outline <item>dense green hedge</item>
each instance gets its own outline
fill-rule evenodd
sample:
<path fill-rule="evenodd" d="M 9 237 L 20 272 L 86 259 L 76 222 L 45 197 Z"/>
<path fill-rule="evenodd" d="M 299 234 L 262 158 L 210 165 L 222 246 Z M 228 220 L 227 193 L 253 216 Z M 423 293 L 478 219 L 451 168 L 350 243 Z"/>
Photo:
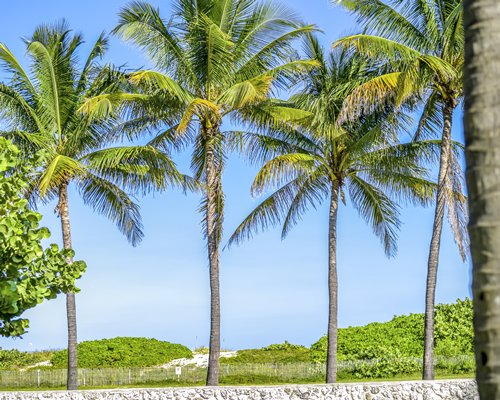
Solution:
<path fill-rule="evenodd" d="M 423 314 L 412 314 L 405 316 L 398 316 L 385 323 L 374 323 L 361 327 L 351 327 L 339 330 L 338 357 L 342 365 L 339 375 L 341 379 L 364 378 L 382 378 L 418 374 L 421 369 L 421 361 L 423 350 Z M 141 367 L 161 365 L 174 359 L 192 356 L 191 350 L 183 346 L 153 339 L 135 338 L 118 338 L 79 343 L 79 366 L 83 368 L 118 367 Z M 435 320 L 436 368 L 438 374 L 447 375 L 470 373 L 474 372 L 472 313 L 472 302 L 468 299 L 448 305 L 437 305 Z M 222 364 L 287 364 L 317 362 L 324 363 L 326 356 L 326 337 L 323 337 L 309 348 L 288 343 L 276 344 L 259 349 L 240 350 L 236 357 L 220 359 Z M 25 353 L 14 350 L 0 352 L 0 369 L 8 369 L 22 367 L 47 359 L 47 354 L 35 353 Z M 58 351 L 51 358 L 55 368 L 62 368 L 66 366 L 67 351 Z"/>
<path fill-rule="evenodd" d="M 261 349 L 238 350 L 237 356 L 229 358 L 221 358 L 221 363 L 225 364 L 246 363 L 250 364 L 257 363 L 272 363 L 285 364 L 303 362 L 313 362 L 312 354 L 311 350 L 303 346 L 291 344 L 285 341 L 283 344 L 274 344 Z"/>
<path fill-rule="evenodd" d="M 423 355 L 423 340 L 424 318 L 423 314 L 410 314 L 410 315 L 394 317 L 391 321 L 383 323 L 374 323 L 364 326 L 339 329 L 338 354 L 339 361 L 353 362 L 339 374 L 345 378 L 381 378 L 402 375 L 417 374 L 421 369 L 421 359 Z M 470 373 L 474 371 L 473 348 L 472 303 L 468 298 L 452 304 L 441 304 L 436 306 L 435 325 L 435 351 L 437 356 L 436 365 L 437 371 L 443 374 L 453 374 Z M 284 364 L 300 362 L 325 362 L 327 341 L 325 336 L 309 348 L 288 343 L 273 345 L 260 349 L 241 350 L 236 357 L 220 360 L 224 364 L 247 363 L 277 363 Z M 368 362 L 359 362 L 364 359 Z"/>
<path fill-rule="evenodd" d="M 391 321 L 384 323 L 372 323 L 362 327 L 351 327 L 339 330 L 338 349 L 339 360 L 351 360 L 415 357 L 419 358 L 423 356 L 423 341 L 424 319 L 423 314 L 410 314 L 410 315 L 394 317 Z M 435 354 L 448 357 L 467 355 L 473 355 L 472 300 L 464 299 L 452 304 L 440 304 L 436 306 L 435 321 Z M 326 336 L 311 346 L 316 361 L 326 361 L 326 353 L 327 341 Z"/>
<path fill-rule="evenodd" d="M 132 367 L 145 367 L 161 365 L 175 359 L 182 358 L 192 358 L 192 352 L 185 346 L 157 340 L 144 338 L 117 337 L 119 338 L 90 341 L 86 341 L 78 344 L 78 364 L 80 368 Z M 67 366 L 67 350 L 62 350 L 55 353 L 51 360 L 54 367 L 59 368 Z"/>
<path fill-rule="evenodd" d="M 14 349 L 12 350 L 0 350 L 0 370 L 5 370 L 16 369 L 25 367 L 30 366 L 43 361 L 47 360 L 47 352 L 38 352 L 34 353 L 22 352 L 18 350 Z"/>

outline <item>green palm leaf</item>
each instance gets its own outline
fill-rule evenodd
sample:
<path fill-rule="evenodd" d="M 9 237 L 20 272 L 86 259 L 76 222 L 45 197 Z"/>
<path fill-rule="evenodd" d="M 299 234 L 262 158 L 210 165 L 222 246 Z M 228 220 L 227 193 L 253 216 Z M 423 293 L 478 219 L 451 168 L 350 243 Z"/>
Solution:
<path fill-rule="evenodd" d="M 102 179 L 97 176 L 87 174 L 86 179 L 82 179 L 79 183 L 79 190 L 85 204 L 89 205 L 96 212 L 103 215 L 115 223 L 120 230 L 134 246 L 138 244 L 144 236 L 139 207 L 123 190 L 106 179 Z"/>

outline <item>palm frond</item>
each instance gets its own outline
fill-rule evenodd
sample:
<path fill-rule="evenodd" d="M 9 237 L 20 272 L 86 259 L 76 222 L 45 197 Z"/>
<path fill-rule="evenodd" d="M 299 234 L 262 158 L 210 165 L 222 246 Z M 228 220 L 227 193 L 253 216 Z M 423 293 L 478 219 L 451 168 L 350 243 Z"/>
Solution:
<path fill-rule="evenodd" d="M 154 189 L 162 190 L 171 185 L 183 187 L 186 190 L 194 190 L 193 183 L 186 177 L 179 173 L 174 163 L 168 155 L 151 146 L 125 146 L 108 148 L 93 152 L 83 157 L 81 161 L 87 165 L 89 169 L 99 176 L 107 179 L 122 187 L 134 192 L 146 193 Z"/>
<path fill-rule="evenodd" d="M 184 88 L 177 82 L 165 74 L 156 71 L 146 70 L 142 70 L 130 74 L 129 78 L 132 83 L 141 87 L 146 91 L 163 91 L 175 97 L 184 103 L 188 103 L 192 101 L 194 97 L 189 91 Z"/>
<path fill-rule="evenodd" d="M 76 89 L 77 93 L 83 93 L 89 81 L 89 74 L 92 69 L 97 58 L 103 57 L 109 46 L 109 39 L 102 32 L 94 44 L 86 60 L 82 70 L 78 84 Z"/>
<path fill-rule="evenodd" d="M 462 169 L 458 160 L 458 152 L 455 148 L 451 153 L 445 181 L 445 197 L 448 210 L 448 219 L 457 245 L 463 261 L 467 259 L 469 250 L 468 219 L 468 214 L 467 199 L 464 194 L 463 186 L 464 176 Z"/>
<path fill-rule="evenodd" d="M 0 82 L 0 116 L 3 116 L 8 122 L 12 122 L 18 127 L 22 127 L 22 129 L 28 129 L 30 128 L 39 132 L 45 132 L 45 127 L 35 109 L 28 103 L 24 97 L 13 88 Z"/>
<path fill-rule="evenodd" d="M 56 72 L 56 68 L 48 48 L 42 43 L 38 41 L 31 41 L 28 47 L 28 50 L 33 56 L 39 66 L 39 70 L 38 79 L 40 83 L 40 89 L 44 95 L 45 102 L 45 115 L 50 117 L 50 121 L 54 123 L 54 130 L 59 137 L 59 142 L 62 141 L 62 122 L 60 90 L 57 79 Z"/>
<path fill-rule="evenodd" d="M 180 46 L 182 42 L 174 32 L 170 24 L 165 24 L 158 9 L 145 2 L 137 1 L 133 1 L 125 8 L 120 11 L 119 16 L 119 23 L 113 32 L 122 38 L 133 43 L 138 47 L 145 51 L 150 58 L 164 71 L 171 71 L 175 77 L 187 75 L 192 83 L 196 82 L 200 83 L 186 55 L 185 49 Z"/>
<path fill-rule="evenodd" d="M 419 141 L 423 139 L 428 139 L 440 135 L 442 128 L 442 116 L 440 100 L 437 92 L 430 93 L 430 95 L 424 105 L 417 128 L 413 138 L 414 141 Z"/>
<path fill-rule="evenodd" d="M 283 224 L 281 237 L 284 239 L 295 225 L 300 221 L 301 217 L 308 209 L 308 207 L 316 208 L 323 200 L 329 196 L 331 189 L 332 183 L 327 171 L 325 171 L 326 167 L 322 166 L 313 171 L 303 179 L 302 179 L 294 197 L 289 206 Z"/>
<path fill-rule="evenodd" d="M 390 72 L 373 78 L 357 86 L 345 100 L 342 107 L 338 120 L 340 122 L 347 120 L 354 120 L 365 114 L 370 114 L 386 106 L 389 100 L 394 100 L 398 92 L 401 78 L 403 74 L 400 72 Z M 413 92 L 400 94 L 402 101 L 406 100 Z"/>
<path fill-rule="evenodd" d="M 273 77 L 269 75 L 258 77 L 238 83 L 225 90 L 216 101 L 226 105 L 230 110 L 237 109 L 261 102 L 267 99 L 273 82 Z"/>
<path fill-rule="evenodd" d="M 416 8 L 415 2 L 410 2 L 412 7 L 409 7 L 403 10 L 399 10 L 387 3 L 379 0 L 345 0 L 336 2 L 352 13 L 356 15 L 357 21 L 365 27 L 371 32 L 375 32 L 378 35 L 387 37 L 398 41 L 414 48 L 423 49 L 431 49 L 434 43 L 431 40 L 434 36 L 429 37 L 425 34 L 428 32 L 412 22 L 416 19 L 414 18 L 409 18 L 404 11 L 409 10 L 410 12 Z M 432 18 L 433 12 L 428 9 L 424 11 L 426 16 Z M 430 26 L 437 28 L 435 24 Z"/>
<path fill-rule="evenodd" d="M 114 93 L 110 94 L 101 94 L 86 100 L 76 112 L 87 115 L 90 119 L 103 119 L 118 112 L 120 107 L 127 103 L 145 102 L 149 99 L 149 95 L 134 93 Z"/>
<path fill-rule="evenodd" d="M 27 92 L 32 96 L 36 94 L 36 89 L 31 81 L 30 77 L 25 71 L 19 62 L 10 50 L 4 43 L 0 43 L 0 60 L 4 67 L 6 71 L 12 78 L 13 82 L 20 80 L 22 84 L 21 89 Z M 18 84 L 15 85 L 19 88 Z"/>
<path fill-rule="evenodd" d="M 216 120 L 220 118 L 220 107 L 216 104 L 208 100 L 201 98 L 194 98 L 191 102 L 186 108 L 178 125 L 177 129 L 178 133 L 183 133 L 187 130 L 188 126 L 192 119 L 196 115 L 201 115 L 205 113 L 208 113 L 215 116 Z"/>
<path fill-rule="evenodd" d="M 250 163 L 261 165 L 269 161 L 273 158 L 281 154 L 298 153 L 307 153 L 313 149 L 315 145 L 310 139 L 303 135 L 278 131 L 276 137 L 272 134 L 263 134 L 255 132 L 243 131 L 226 131 L 224 135 L 228 143 L 227 147 L 229 151 L 235 151 L 245 157 Z"/>
<path fill-rule="evenodd" d="M 380 239 L 388 256 L 394 256 L 397 250 L 397 231 L 400 225 L 398 206 L 392 201 L 379 189 L 356 176 L 349 179 L 348 188 L 352 202 L 362 218 L 371 225 L 374 232 Z"/>
<path fill-rule="evenodd" d="M 85 178 L 79 181 L 78 187 L 84 202 L 98 213 L 103 215 L 115 223 L 120 230 L 134 246 L 138 244 L 144 236 L 139 207 L 126 193 L 117 186 L 107 180 L 91 174 L 87 174 Z"/>
<path fill-rule="evenodd" d="M 250 213 L 236 229 L 229 239 L 227 245 L 229 247 L 234 244 L 238 245 L 245 240 L 253 237 L 253 235 L 270 227 L 278 225 L 286 215 L 289 205 L 295 196 L 298 186 L 299 178 L 286 184 L 267 197 Z"/>
<path fill-rule="evenodd" d="M 60 154 L 57 154 L 52 156 L 46 166 L 37 179 L 37 189 L 41 197 L 43 197 L 51 190 L 55 188 L 59 188 L 65 184 L 69 183 L 73 178 L 84 175 L 86 171 L 85 166 L 76 160 Z"/>
<path fill-rule="evenodd" d="M 279 186 L 288 181 L 294 180 L 300 175 L 312 173 L 317 165 L 317 161 L 315 155 L 300 153 L 292 153 L 290 154 L 279 155 L 265 164 L 258 173 L 254 180 L 251 190 L 254 195 L 258 195 L 267 188 L 271 186 Z"/>

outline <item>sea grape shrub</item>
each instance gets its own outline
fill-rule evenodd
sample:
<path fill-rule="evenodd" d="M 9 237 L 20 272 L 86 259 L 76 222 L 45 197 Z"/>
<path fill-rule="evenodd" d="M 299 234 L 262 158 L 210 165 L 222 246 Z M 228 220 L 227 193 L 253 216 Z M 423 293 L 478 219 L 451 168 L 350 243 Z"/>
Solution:
<path fill-rule="evenodd" d="M 40 352 L 23 352 L 16 349 L 10 350 L 0 350 L 0 370 L 9 370 L 22 368 L 33 365 L 46 360 L 46 353 Z"/>
<path fill-rule="evenodd" d="M 106 339 L 90 341 L 85 341 L 78 344 L 78 363 L 80 368 L 135 367 L 145 367 L 158 366 L 179 358 L 192 358 L 192 354 L 191 350 L 184 346 L 154 339 L 144 338 L 118 337 L 111 339 Z M 54 353 L 51 362 L 55 368 L 62 368 L 67 366 L 67 350 L 62 350 Z"/>
<path fill-rule="evenodd" d="M 313 362 L 310 350 L 304 346 L 292 344 L 286 341 L 281 344 L 272 344 L 266 347 L 259 349 L 253 349 L 239 350 L 235 357 L 225 358 L 220 359 L 222 364 L 236 364 L 240 363 L 257 364 L 265 364 L 269 363 L 276 364 L 288 364 L 305 362 L 306 363 Z"/>
<path fill-rule="evenodd" d="M 287 341 L 283 342 L 285 343 L 279 344 L 272 344 L 261 349 L 261 350 L 268 351 L 274 351 L 278 350 L 285 351 L 293 351 L 306 349 L 306 347 L 305 346 L 292 344 Z"/>
<path fill-rule="evenodd" d="M 435 362 L 435 366 L 436 370 L 444 371 L 448 374 L 457 374 L 474 373 L 476 370 L 476 366 L 474 356 L 470 355 L 466 356 L 457 356 L 449 357 L 437 356 Z"/>
<path fill-rule="evenodd" d="M 387 354 L 379 358 L 354 361 L 353 360 L 351 365 L 344 369 L 343 373 L 348 373 L 350 377 L 361 378 L 389 378 L 397 376 L 414 374 L 420 372 L 422 367 L 421 360 L 417 358 L 402 357 L 401 353 L 396 351 L 396 354 Z"/>
<path fill-rule="evenodd" d="M 391 321 L 383 323 L 372 323 L 362 327 L 352 327 L 339 329 L 338 348 L 338 360 L 371 360 L 389 358 L 421 358 L 423 354 L 423 341 L 424 319 L 423 314 L 411 314 L 404 316 L 396 316 Z M 472 301 L 468 298 L 452 304 L 441 304 L 436 306 L 435 319 L 435 349 L 436 355 L 451 357 L 456 356 L 473 355 Z M 326 354 L 327 340 L 325 336 L 311 346 L 314 360 L 320 362 L 325 362 Z"/>
<path fill-rule="evenodd" d="M 470 355 L 474 354 L 473 308 L 472 300 L 467 299 L 463 300 L 459 300 L 454 304 L 440 304 L 436 306 L 435 323 L 435 348 L 436 354 L 444 356 L 451 356 Z"/>
<path fill-rule="evenodd" d="M 0 336 L 19 336 L 25 333 L 29 325 L 29 320 L 20 317 L 25 311 L 34 307 L 47 299 L 54 299 L 59 293 L 76 292 L 75 280 L 81 277 L 86 267 L 84 262 L 78 261 L 68 265 L 66 258 L 74 255 L 73 250 L 61 250 L 54 243 L 44 249 L 41 241 L 50 238 L 49 229 L 39 226 L 42 215 L 30 209 L 27 199 L 23 197 L 27 189 L 29 172 L 36 160 L 19 160 L 19 151 L 13 144 L 0 136 Z"/>

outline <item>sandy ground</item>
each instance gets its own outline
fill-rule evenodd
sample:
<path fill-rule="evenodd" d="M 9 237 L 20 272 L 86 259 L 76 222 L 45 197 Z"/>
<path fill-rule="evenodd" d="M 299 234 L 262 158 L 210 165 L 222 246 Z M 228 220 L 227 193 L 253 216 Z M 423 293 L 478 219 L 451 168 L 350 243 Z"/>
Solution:
<path fill-rule="evenodd" d="M 193 354 L 193 358 L 187 359 L 189 358 L 183 358 L 174 360 L 161 366 L 163 368 L 167 368 L 175 366 L 187 366 L 208 367 L 208 354 Z M 237 356 L 237 351 L 223 351 L 219 354 L 221 358 L 228 358 Z"/>

